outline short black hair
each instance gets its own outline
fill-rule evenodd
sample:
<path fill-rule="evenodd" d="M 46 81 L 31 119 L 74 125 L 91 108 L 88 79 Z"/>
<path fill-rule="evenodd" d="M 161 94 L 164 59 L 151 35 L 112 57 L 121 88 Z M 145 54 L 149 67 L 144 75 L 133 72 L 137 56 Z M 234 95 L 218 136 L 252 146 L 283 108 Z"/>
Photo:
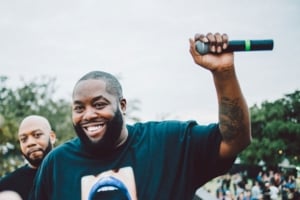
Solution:
<path fill-rule="evenodd" d="M 84 80 L 89 80 L 93 79 L 98 80 L 102 80 L 106 82 L 106 91 L 111 94 L 114 95 L 120 99 L 123 98 L 123 94 L 122 87 L 120 83 L 117 78 L 113 75 L 109 73 L 102 71 L 91 71 L 80 78 L 77 82 L 75 86 L 80 82 Z"/>

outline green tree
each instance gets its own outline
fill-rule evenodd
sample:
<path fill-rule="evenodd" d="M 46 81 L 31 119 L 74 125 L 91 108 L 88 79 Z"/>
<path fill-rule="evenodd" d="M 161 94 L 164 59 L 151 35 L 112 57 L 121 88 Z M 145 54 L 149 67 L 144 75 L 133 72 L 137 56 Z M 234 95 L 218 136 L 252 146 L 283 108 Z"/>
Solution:
<path fill-rule="evenodd" d="M 255 105 L 250 108 L 252 125 L 253 142 L 248 148 L 241 153 L 240 157 L 245 163 L 258 164 L 262 159 L 267 165 L 276 166 L 286 158 L 292 164 L 300 165 L 300 147 L 299 143 L 300 139 L 300 91 L 296 90 L 294 93 L 288 94 L 282 98 L 271 102 L 266 101 L 261 104 L 261 106 Z"/>

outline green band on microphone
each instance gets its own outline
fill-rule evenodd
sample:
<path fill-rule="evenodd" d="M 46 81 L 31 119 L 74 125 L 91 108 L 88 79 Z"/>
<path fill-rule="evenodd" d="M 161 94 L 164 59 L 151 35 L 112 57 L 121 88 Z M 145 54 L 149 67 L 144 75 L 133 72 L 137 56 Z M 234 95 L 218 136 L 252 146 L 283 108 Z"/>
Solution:
<path fill-rule="evenodd" d="M 250 51 L 251 49 L 251 41 L 249 40 L 245 40 L 245 51 Z"/>

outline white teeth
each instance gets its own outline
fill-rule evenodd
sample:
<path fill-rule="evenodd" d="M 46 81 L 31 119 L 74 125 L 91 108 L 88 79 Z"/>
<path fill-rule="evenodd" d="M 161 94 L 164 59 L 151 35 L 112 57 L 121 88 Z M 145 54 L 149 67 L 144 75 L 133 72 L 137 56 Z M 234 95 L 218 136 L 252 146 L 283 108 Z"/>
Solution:
<path fill-rule="evenodd" d="M 101 128 L 100 124 L 99 126 L 93 126 L 87 127 L 87 130 L 93 132 L 91 131 L 96 131 L 100 129 Z"/>
<path fill-rule="evenodd" d="M 110 191 L 118 190 L 118 188 L 111 186 L 104 186 L 106 187 L 101 187 L 101 188 L 97 190 L 97 192 Z"/>

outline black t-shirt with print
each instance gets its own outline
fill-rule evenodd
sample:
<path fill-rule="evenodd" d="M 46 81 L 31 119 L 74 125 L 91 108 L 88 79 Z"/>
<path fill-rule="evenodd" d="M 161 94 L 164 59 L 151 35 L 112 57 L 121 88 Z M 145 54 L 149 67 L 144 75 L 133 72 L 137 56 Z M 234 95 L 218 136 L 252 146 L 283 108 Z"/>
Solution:
<path fill-rule="evenodd" d="M 9 190 L 17 192 L 22 198 L 22 200 L 27 200 L 37 171 L 36 169 L 30 168 L 27 164 L 23 166 L 8 174 L 2 178 L 0 180 L 0 191 Z"/>

